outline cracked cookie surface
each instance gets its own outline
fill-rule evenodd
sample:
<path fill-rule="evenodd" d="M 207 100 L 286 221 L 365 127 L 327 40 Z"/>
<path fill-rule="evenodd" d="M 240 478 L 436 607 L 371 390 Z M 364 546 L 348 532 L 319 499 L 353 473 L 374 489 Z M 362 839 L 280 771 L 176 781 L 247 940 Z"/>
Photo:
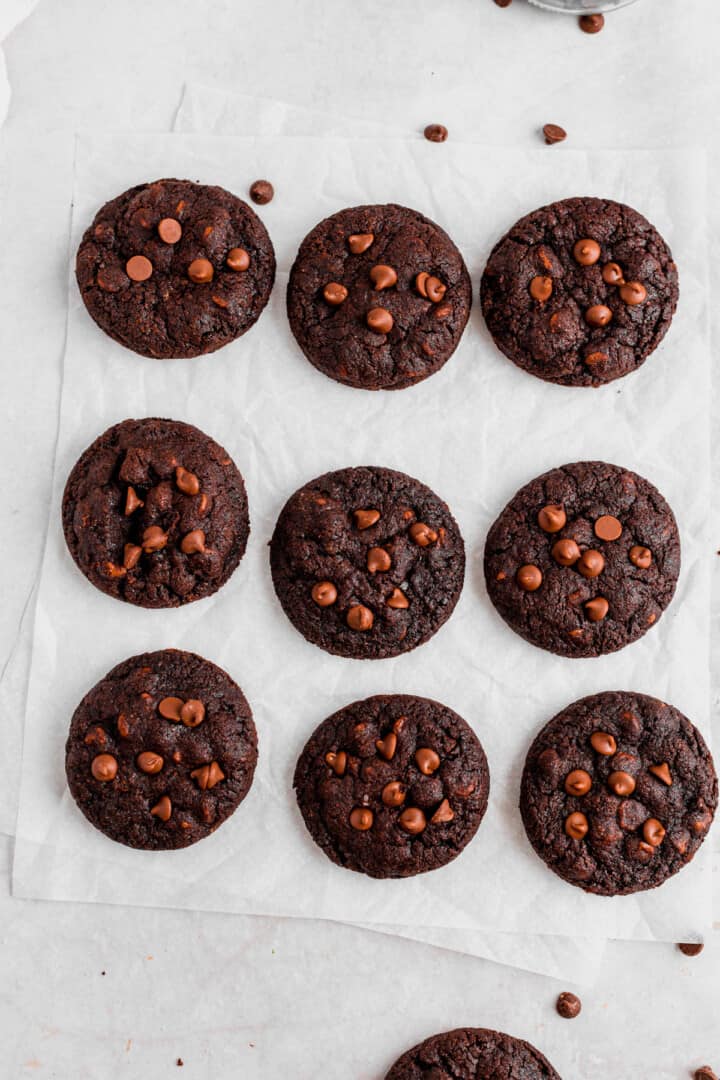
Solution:
<path fill-rule="evenodd" d="M 488 760 L 478 739 L 466 721 L 449 708 L 433 700 L 409 695 L 379 695 L 348 705 L 322 722 L 306 744 L 295 769 L 294 784 L 302 816 L 312 837 L 329 858 L 338 865 L 379 878 L 411 876 L 441 867 L 456 858 L 475 835 L 487 807 L 489 788 Z"/>
<path fill-rule="evenodd" d="M 171 649 L 134 656 L 117 665 L 85 696 L 73 715 L 66 744 L 66 776 L 73 799 L 90 822 L 112 839 L 134 848 L 153 850 L 187 847 L 210 834 L 235 811 L 250 789 L 257 759 L 257 738 L 251 710 L 240 688 L 221 668 L 194 654 Z"/>
<path fill-rule="evenodd" d="M 263 223 L 247 204 L 223 188 L 174 179 L 165 179 L 133 187 L 101 207 L 82 239 L 76 256 L 76 277 L 84 303 L 92 318 L 110 337 L 141 355 L 162 358 L 187 358 L 214 351 L 246 332 L 258 319 L 269 298 L 275 275 L 274 249 Z"/>
<path fill-rule="evenodd" d="M 528 753 L 522 779 L 520 806 L 527 835 L 539 857 L 561 878 L 590 892 L 612 897 L 657 887 L 691 861 L 707 834 L 717 806 L 718 788 L 713 760 L 699 730 L 675 708 L 645 695 L 627 692 L 605 692 L 576 701 L 550 721 L 536 737 Z"/>
<path fill-rule="evenodd" d="M 469 316 L 473 296 L 470 279 L 461 254 L 441 227 L 414 210 L 393 204 L 347 208 L 320 222 L 303 241 L 291 271 L 287 295 L 289 321 L 298 344 L 312 364 L 327 375 L 349 386 L 374 390 L 405 388 L 426 378 L 441 368 L 456 349 Z"/>
<path fill-rule="evenodd" d="M 75 563 L 93 585 L 110 595 L 145 608 L 174 607 L 211 595 L 227 581 L 244 554 L 250 530 L 247 498 L 243 478 L 225 450 L 199 429 L 179 421 L 153 418 L 123 421 L 107 430 L 83 453 L 68 477 L 61 508 L 65 539 Z"/>
<path fill-rule="evenodd" d="M 673 597 L 680 568 L 680 541 L 674 515 L 664 498 L 648 481 L 629 470 L 601 462 L 577 462 L 550 470 L 520 489 L 489 530 L 484 557 L 486 586 L 494 606 L 512 629 L 532 644 L 566 657 L 591 657 L 613 652 L 638 639 L 655 624 Z"/>
<path fill-rule="evenodd" d="M 678 273 L 669 248 L 654 227 L 637 210 L 610 200 L 586 197 L 568 199 L 537 209 L 517 222 L 492 250 L 481 281 L 481 302 L 486 323 L 499 349 L 518 366 L 541 378 L 565 385 L 595 386 L 612 381 L 638 368 L 661 341 L 670 325 L 678 300 Z"/>
<path fill-rule="evenodd" d="M 405 474 L 385 468 L 366 466 L 326 473 L 298 490 L 287 502 L 280 515 L 271 541 L 270 560 L 275 591 L 289 619 L 306 639 L 332 653 L 348 657 L 375 659 L 403 654 L 428 640 L 450 616 L 462 590 L 465 563 L 464 542 L 450 510 L 427 486 Z"/>
<path fill-rule="evenodd" d="M 430 1037 L 408 1051 L 395 1063 L 386 1076 L 386 1080 L 560 1080 L 558 1074 L 543 1055 L 531 1044 L 503 1033 L 486 1029 L 464 1028 L 446 1032 Z"/>

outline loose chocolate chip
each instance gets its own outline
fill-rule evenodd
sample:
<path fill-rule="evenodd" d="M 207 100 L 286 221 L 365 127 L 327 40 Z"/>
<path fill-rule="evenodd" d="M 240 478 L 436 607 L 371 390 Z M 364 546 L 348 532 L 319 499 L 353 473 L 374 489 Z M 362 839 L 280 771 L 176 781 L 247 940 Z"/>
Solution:
<path fill-rule="evenodd" d="M 212 761 L 211 763 L 201 766 L 190 773 L 191 778 L 195 780 L 200 790 L 211 790 L 218 783 L 225 779 L 225 775 L 217 761 Z"/>
<path fill-rule="evenodd" d="M 649 548 L 639 545 L 635 545 L 630 549 L 629 556 L 630 561 L 636 566 L 641 569 L 648 569 L 652 562 L 652 554 Z"/>
<path fill-rule="evenodd" d="M 402 811 L 398 819 L 398 823 L 403 830 L 412 835 L 417 835 L 424 831 L 427 823 L 424 812 L 418 808 L 409 807 Z"/>
<path fill-rule="evenodd" d="M 386 605 L 391 608 L 403 610 L 409 608 L 409 601 L 401 589 L 396 587 L 386 601 Z"/>
<path fill-rule="evenodd" d="M 386 784 L 382 791 L 381 797 L 384 804 L 389 807 L 396 807 L 402 805 L 406 796 L 405 786 L 399 781 L 393 781 Z"/>
<path fill-rule="evenodd" d="M 414 543 L 421 547 L 427 547 L 436 542 L 438 538 L 437 532 L 429 526 L 421 522 L 416 522 L 411 525 L 408 531 L 410 536 Z"/>
<path fill-rule="evenodd" d="M 184 726 L 191 728 L 195 728 L 201 724 L 205 717 L 205 707 L 201 701 L 194 699 L 188 699 L 182 706 L 180 713 L 180 719 Z"/>
<path fill-rule="evenodd" d="M 391 565 L 391 558 L 387 551 L 380 547 L 374 547 L 369 549 L 367 556 L 367 568 L 370 573 L 384 572 L 390 569 Z"/>
<path fill-rule="evenodd" d="M 371 268 L 369 275 L 375 290 L 379 291 L 394 286 L 398 280 L 396 271 L 388 265 L 379 264 Z"/>
<path fill-rule="evenodd" d="M 226 264 L 228 268 L 236 272 L 242 272 L 248 270 L 250 263 L 250 258 L 248 252 L 244 249 L 238 247 L 230 249 L 226 258 Z"/>
<path fill-rule="evenodd" d="M 376 307 L 369 310 L 366 317 L 367 326 L 374 332 L 380 334 L 388 334 L 392 330 L 394 322 L 392 314 L 387 309 L 380 307 Z"/>
<path fill-rule="evenodd" d="M 544 125 L 542 131 L 546 145 L 551 145 L 556 144 L 565 140 L 567 136 L 567 132 L 559 125 L 549 123 Z"/>
<path fill-rule="evenodd" d="M 678 943 L 677 947 L 685 956 L 694 957 L 698 955 L 702 952 L 704 947 L 703 943 Z"/>
<path fill-rule="evenodd" d="M 513 0 L 493 0 L 498 7 L 505 8 L 509 7 Z"/>
<path fill-rule="evenodd" d="M 447 798 L 444 798 L 431 818 L 431 824 L 441 824 L 448 823 L 454 819 L 454 813 Z"/>
<path fill-rule="evenodd" d="M 530 295 L 536 300 L 540 302 L 544 302 L 548 300 L 552 294 L 553 288 L 552 278 L 548 276 L 539 275 L 532 278 L 530 282 L 529 289 Z"/>
<path fill-rule="evenodd" d="M 526 591 L 530 592 L 535 591 L 541 586 L 543 578 L 542 573 L 538 567 L 532 564 L 526 564 L 519 568 L 516 575 L 516 579 L 519 586 Z"/>
<path fill-rule="evenodd" d="M 181 466 L 177 466 L 175 472 L 177 488 L 183 493 L 192 496 L 198 494 L 200 487 L 200 483 L 198 477 L 194 474 Z"/>
<path fill-rule="evenodd" d="M 552 546 L 552 555 L 556 562 L 563 566 L 568 567 L 575 565 L 580 558 L 581 554 L 580 549 L 575 541 L 571 539 L 560 539 Z"/>
<path fill-rule="evenodd" d="M 257 205 L 265 205 L 273 199 L 274 193 L 273 185 L 268 180 L 256 180 L 251 186 L 249 192 L 252 199 Z"/>
<path fill-rule="evenodd" d="M 548 504 L 539 511 L 537 518 L 538 524 L 542 530 L 548 533 L 554 533 L 560 531 L 565 525 L 567 521 L 566 513 L 563 506 L 559 504 Z"/>
<path fill-rule="evenodd" d="M 350 814 L 350 823 L 353 828 L 359 831 L 368 831 L 372 826 L 374 818 L 372 811 L 366 808 L 354 808 Z"/>
<path fill-rule="evenodd" d="M 592 784 L 592 780 L 590 776 L 585 770 L 578 769 L 570 772 L 566 777 L 564 786 L 567 794 L 575 796 L 584 796 L 591 788 Z"/>
<path fill-rule="evenodd" d="M 582 31 L 588 34 L 595 34 L 601 31 L 604 25 L 604 16 L 601 14 L 589 14 L 579 16 L 579 25 Z"/>
<path fill-rule="evenodd" d="M 93 777 L 100 782 L 108 782 L 114 780 L 117 774 L 118 768 L 117 760 L 111 754 L 100 754 L 95 757 L 91 764 L 91 772 Z"/>
<path fill-rule="evenodd" d="M 208 259 L 203 258 L 199 258 L 192 261 L 189 266 L 187 272 L 189 279 L 195 283 L 207 283 L 213 280 L 214 270 L 212 264 Z"/>
<path fill-rule="evenodd" d="M 164 762 L 162 756 L 152 751 L 144 751 L 139 754 L 136 759 L 138 767 L 142 772 L 153 775 L 158 773 L 162 770 Z"/>
<path fill-rule="evenodd" d="M 558 997 L 556 1003 L 556 1010 L 561 1017 L 567 1019 L 572 1019 L 577 1017 L 581 1013 L 582 1005 L 580 998 L 571 992 L 562 992 Z"/>
<path fill-rule="evenodd" d="M 600 245 L 593 239 L 585 238 L 577 241 L 573 248 L 573 256 L 578 263 L 583 266 L 589 266 L 593 265 L 599 261 L 601 253 Z"/>
<path fill-rule="evenodd" d="M 598 753 L 604 756 L 611 756 L 616 753 L 617 747 L 615 738 L 610 734 L 596 730 L 590 737 L 590 742 L 593 749 Z"/>
<path fill-rule="evenodd" d="M 176 219 L 167 217 L 161 220 L 157 227 L 160 238 L 165 244 L 173 245 L 181 239 L 182 235 L 182 226 Z"/>
<path fill-rule="evenodd" d="M 337 752 L 330 752 L 326 753 L 325 758 L 326 763 L 331 767 L 334 773 L 338 776 L 344 776 L 347 764 L 347 754 L 342 750 Z"/>
<path fill-rule="evenodd" d="M 146 552 L 153 552 L 161 550 L 166 546 L 168 538 L 167 534 L 158 526 L 149 526 L 143 531 L 142 546 Z"/>
<path fill-rule="evenodd" d="M 172 813 L 172 806 L 170 798 L 166 795 L 163 795 L 156 805 L 151 808 L 150 813 L 164 823 L 170 820 Z"/>
<path fill-rule="evenodd" d="M 142 548 L 127 542 L 124 546 L 124 552 L 123 565 L 126 570 L 132 570 L 137 564 L 142 554 Z"/>
<path fill-rule="evenodd" d="M 184 702 L 181 698 L 175 697 L 166 697 L 159 702 L 158 709 L 160 715 L 167 719 L 178 722 L 180 721 L 181 712 Z"/>
<path fill-rule="evenodd" d="M 642 283 L 636 282 L 627 282 L 620 286 L 619 293 L 622 300 L 629 306 L 636 306 L 641 304 L 647 299 L 647 291 Z"/>
<path fill-rule="evenodd" d="M 662 842 L 666 834 L 666 831 L 661 822 L 654 818 L 648 818 L 643 825 L 643 836 L 645 841 L 654 847 L 658 847 Z"/>
<path fill-rule="evenodd" d="M 619 796 L 626 797 L 630 795 L 634 792 L 636 786 L 636 782 L 633 776 L 626 772 L 618 770 L 611 773 L 608 778 L 608 785 L 613 792 Z"/>
<path fill-rule="evenodd" d="M 605 566 L 605 560 L 601 552 L 594 549 L 587 549 L 581 556 L 577 563 L 576 568 L 583 577 L 587 579 L 593 579 L 601 574 Z"/>
<path fill-rule="evenodd" d="M 124 512 L 125 516 L 130 516 L 136 510 L 144 506 L 144 502 L 138 496 L 135 490 L 132 486 L 129 486 L 126 493 L 126 499 Z"/>
<path fill-rule="evenodd" d="M 354 234 L 349 236 L 347 241 L 349 249 L 352 254 L 362 254 L 374 243 L 374 234 L 370 233 L 363 234 Z"/>
<path fill-rule="evenodd" d="M 129 278 L 136 282 L 142 282 L 148 280 L 151 276 L 153 272 L 153 267 L 151 261 L 144 256 L 137 255 L 130 258 L 126 264 L 126 272 Z"/>
<path fill-rule="evenodd" d="M 390 732 L 382 739 L 378 739 L 375 744 L 378 752 L 386 761 L 391 761 L 395 754 L 397 747 L 397 736 L 394 732 Z"/>
<path fill-rule="evenodd" d="M 594 531 L 597 537 L 603 541 L 612 542 L 620 538 L 622 534 L 622 524 L 618 519 L 611 515 L 603 515 L 596 520 L 594 526 Z"/>
<path fill-rule="evenodd" d="M 672 778 L 669 767 L 667 763 L 661 763 L 663 764 L 649 766 L 649 772 L 655 776 L 668 786 L 672 786 Z"/>
<path fill-rule="evenodd" d="M 206 549 L 205 544 L 205 534 L 203 530 L 195 529 L 186 534 L 182 539 L 180 545 L 181 551 L 185 554 L 204 553 Z"/>
<path fill-rule="evenodd" d="M 353 630 L 363 632 L 371 631 L 374 621 L 374 617 L 372 611 L 363 605 L 354 605 L 348 610 L 346 618 L 347 625 Z"/>
<path fill-rule="evenodd" d="M 588 308 L 585 313 L 585 319 L 589 325 L 597 327 L 603 327 L 609 324 L 612 318 L 612 311 L 606 305 L 598 304 Z"/>
<path fill-rule="evenodd" d="M 337 599 L 337 590 L 334 584 L 328 581 L 322 581 L 315 584 L 312 589 L 311 594 L 313 600 L 319 607 L 328 607 L 335 603 Z"/>
<path fill-rule="evenodd" d="M 609 604 L 606 598 L 602 597 L 597 597 L 586 602 L 584 606 L 585 611 L 589 620 L 593 622 L 598 622 L 603 620 L 607 615 L 609 608 Z"/>
<path fill-rule="evenodd" d="M 375 509 L 359 509 L 354 511 L 355 526 L 360 530 L 366 529 L 377 523 L 380 518 L 380 512 Z"/>
<path fill-rule="evenodd" d="M 575 811 L 566 818 L 564 827 L 566 833 L 571 839 L 582 840 L 588 832 L 588 821 L 585 815 Z"/>
<path fill-rule="evenodd" d="M 624 284 L 624 279 L 623 272 L 620 266 L 616 262 L 611 262 L 604 265 L 602 272 L 603 281 L 607 284 L 612 285 L 620 285 Z"/>
<path fill-rule="evenodd" d="M 433 750 L 429 748 L 419 748 L 415 754 L 415 759 L 418 769 L 426 776 L 432 775 L 439 767 L 441 762 L 439 755 Z"/>
<path fill-rule="evenodd" d="M 718 1080 L 716 1073 L 707 1065 L 701 1067 L 694 1072 L 694 1080 Z"/>
<path fill-rule="evenodd" d="M 448 130 L 444 125 L 435 123 L 426 126 L 424 130 L 424 137 L 429 141 L 436 143 L 440 143 L 446 141 L 448 137 Z"/>
<path fill-rule="evenodd" d="M 348 291 L 346 287 L 340 283 L 332 282 L 325 285 L 323 292 L 324 299 L 332 306 L 339 306 L 347 299 Z"/>

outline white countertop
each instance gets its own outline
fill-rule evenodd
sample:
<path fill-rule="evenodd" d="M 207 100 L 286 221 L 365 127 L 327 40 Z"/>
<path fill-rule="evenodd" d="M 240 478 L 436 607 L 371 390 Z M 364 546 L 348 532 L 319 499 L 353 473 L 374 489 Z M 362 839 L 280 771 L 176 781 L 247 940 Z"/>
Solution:
<path fill-rule="evenodd" d="M 421 0 L 277 0 L 260 4 L 239 0 L 41 0 L 37 11 L 4 43 L 13 100 L 0 141 L 0 231 L 3 268 L 0 325 L 39 320 L 46 290 L 64 291 L 69 206 L 52 179 L 70 174 L 73 132 L 78 129 L 168 131 L 186 80 L 386 121 L 413 134 L 432 121 L 446 123 L 453 137 L 480 136 L 490 145 L 532 146 L 544 121 L 561 123 L 575 147 L 705 145 L 715 154 L 720 8 L 716 0 L 643 0 L 612 17 L 596 38 L 580 34 L 573 19 L 547 15 L 517 0 L 506 10 L 487 0 L 446 0 L 435 6 Z M 10 900 L 4 863 L 0 861 L 0 1077 L 110 1078 L 125 1076 L 316 1080 L 380 1080 L 396 1055 L 424 1036 L 457 1025 L 492 1026 L 529 1038 L 544 1050 L 564 1080 L 687 1078 L 692 1068 L 707 1062 L 720 1072 L 720 934 L 692 961 L 667 945 L 612 944 L 596 987 L 582 991 L 584 1013 L 573 1023 L 558 1019 L 552 1006 L 557 992 L 570 986 L 464 956 L 333 924 Z M 12 662 L 17 633 L 40 558 L 49 485 L 64 326 L 57 318 L 46 325 L 46 342 L 21 356 L 3 349 L 5 417 L 1 430 L 7 560 L 0 651 L 11 708 L 22 708 L 23 667 Z M 13 785 L 15 746 L 11 745 L 1 783 Z M 26 244 L 15 260 L 7 245 Z"/>

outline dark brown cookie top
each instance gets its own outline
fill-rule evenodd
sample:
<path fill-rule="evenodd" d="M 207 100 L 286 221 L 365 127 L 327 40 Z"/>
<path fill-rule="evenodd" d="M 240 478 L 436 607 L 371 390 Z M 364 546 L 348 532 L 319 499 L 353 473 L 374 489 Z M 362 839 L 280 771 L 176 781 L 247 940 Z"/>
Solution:
<path fill-rule="evenodd" d="M 659 618 L 673 596 L 680 568 L 680 543 L 675 517 L 665 500 L 648 481 L 628 470 L 602 462 L 581 462 L 558 467 L 536 478 L 519 491 L 490 528 L 485 547 L 485 578 L 491 600 L 510 627 L 532 644 L 567 657 L 592 657 L 618 650 L 643 635 Z"/>
<path fill-rule="evenodd" d="M 269 299 L 275 276 L 275 258 L 272 243 L 262 222 L 247 204 L 223 188 L 174 179 L 164 179 L 134 187 L 101 207 L 84 235 L 77 252 L 76 275 L 82 298 L 92 318 L 111 338 L 142 355 L 161 358 L 190 357 L 214 351 L 246 332 L 255 323 Z"/>
<path fill-rule="evenodd" d="M 371 390 L 404 388 L 424 379 L 441 368 L 455 350 L 468 319 L 472 300 L 471 282 L 461 254 L 442 228 L 416 211 L 396 204 L 357 207 L 343 210 L 320 222 L 303 241 L 290 274 L 287 296 L 288 315 L 295 338 L 310 362 L 325 374 L 347 385 Z"/>
<path fill-rule="evenodd" d="M 247 498 L 242 476 L 225 450 L 197 428 L 179 421 L 151 418 L 124 421 L 108 429 L 84 452 L 69 475 L 63 498 L 62 515 L 66 543 L 77 565 L 92 584 L 113 597 L 147 608 L 174 607 L 211 595 L 230 577 L 245 551 L 250 529 Z"/>
<path fill-rule="evenodd" d="M 474 836 L 487 808 L 490 775 L 484 750 L 469 724 L 451 709 L 429 699 L 407 695 L 381 695 L 358 701 L 338 711 L 319 725 L 304 748 L 296 766 L 294 785 L 304 822 L 315 841 L 335 864 L 379 878 L 407 877 L 439 868 L 456 858 Z"/>
<path fill-rule="evenodd" d="M 488 328 L 500 350 L 519 367 L 547 381 L 576 386 L 598 386 L 636 370 L 661 341 L 670 325 L 678 300 L 678 274 L 670 250 L 655 228 L 638 212 L 620 203 L 598 198 L 571 198 L 537 209 L 517 222 L 491 252 L 481 283 L 481 302 Z"/>
<path fill-rule="evenodd" d="M 559 1076 L 544 1056 L 529 1043 L 501 1032 L 477 1028 L 462 1028 L 432 1036 L 408 1051 L 395 1063 L 386 1076 L 386 1080 L 560 1080 Z"/>
<path fill-rule="evenodd" d="M 710 828 L 718 799 L 718 785 L 712 758 L 700 732 L 679 710 L 653 698 L 632 692 L 605 692 L 576 701 L 552 719 L 537 736 L 528 752 L 522 782 L 520 806 L 526 832 L 537 853 L 557 875 L 587 891 L 609 896 L 621 895 L 657 887 L 691 861 Z"/>
<path fill-rule="evenodd" d="M 235 811 L 250 789 L 257 759 L 257 738 L 251 710 L 241 690 L 221 668 L 194 654 L 170 649 L 128 658 L 108 673 L 84 698 L 73 715 L 66 745 L 66 774 L 71 793 L 87 819 L 110 838 L 134 848 L 152 850 L 182 848 L 194 843 L 211 833 Z"/>
<path fill-rule="evenodd" d="M 464 544 L 459 529 L 446 504 L 421 482 L 391 469 L 368 466 L 329 472 L 299 489 L 287 502 L 280 515 L 271 541 L 270 558 L 274 587 L 287 616 L 306 639 L 332 653 L 348 657 L 378 659 L 407 652 L 429 639 L 450 616 L 462 590 L 465 563 Z"/>

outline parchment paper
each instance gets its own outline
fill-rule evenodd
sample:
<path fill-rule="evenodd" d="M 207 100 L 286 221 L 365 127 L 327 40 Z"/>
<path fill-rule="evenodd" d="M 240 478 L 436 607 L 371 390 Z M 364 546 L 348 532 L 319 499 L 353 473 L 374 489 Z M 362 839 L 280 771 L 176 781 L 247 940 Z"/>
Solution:
<path fill-rule="evenodd" d="M 140 359 L 110 341 L 89 321 L 73 285 L 54 504 L 55 522 L 64 478 L 79 453 L 104 427 L 129 415 L 166 415 L 196 423 L 228 448 L 247 479 L 254 530 L 248 553 L 230 583 L 214 598 L 178 612 L 146 612 L 120 606 L 85 583 L 66 553 L 58 524 L 50 530 L 41 582 L 29 698 L 15 871 L 15 892 L 29 895 L 476 929 L 679 939 L 708 925 L 710 888 L 703 853 L 683 873 L 652 894 L 609 900 L 586 896 L 549 873 L 525 841 L 516 806 L 519 775 L 530 738 L 555 711 L 582 694 L 620 686 L 656 694 L 681 707 L 707 733 L 708 693 L 708 360 L 705 325 L 703 157 L 694 153 L 583 154 L 483 151 L 481 147 L 371 141 L 87 136 L 78 142 L 74 243 L 100 203 L 132 183 L 159 175 L 185 175 L 243 192 L 258 175 L 272 177 L 278 195 L 262 212 L 275 242 L 280 271 L 272 303 L 252 333 L 209 359 L 163 363 Z M 682 303 L 668 340 L 638 374 L 596 392 L 547 386 L 515 369 L 490 344 L 477 308 L 460 349 L 442 372 L 414 389 L 384 396 L 348 390 L 314 372 L 294 344 L 283 316 L 286 273 L 303 234 L 325 214 L 360 201 L 405 200 L 446 226 L 466 256 L 476 286 L 489 247 L 520 214 L 542 202 L 580 192 L 610 195 L 639 207 L 665 232 L 681 268 Z M 245 689 L 259 722 L 260 762 L 252 791 L 234 819 L 202 844 L 179 854 L 129 852 L 89 828 L 65 790 L 61 754 L 69 716 L 83 692 L 126 654 L 169 645 L 195 649 L 227 668 Z M 677 599 L 663 619 L 643 640 L 613 656 L 590 661 L 566 661 L 533 649 L 504 626 L 485 596 L 480 569 L 486 527 L 519 485 L 543 469 L 574 459 L 597 456 L 634 468 L 657 484 L 677 511 L 685 548 Z M 470 558 L 465 590 L 453 618 L 428 646 L 396 660 L 367 664 L 330 657 L 303 641 L 283 616 L 270 585 L 265 545 L 280 507 L 294 488 L 325 469 L 366 462 L 390 465 L 415 474 L 448 500 L 463 530 Z M 440 697 L 471 721 L 486 747 L 492 771 L 491 806 L 476 839 L 458 860 L 441 871 L 404 882 L 376 882 L 331 866 L 306 835 L 289 788 L 296 755 L 317 722 L 340 705 L 371 692 L 403 690 Z"/>

